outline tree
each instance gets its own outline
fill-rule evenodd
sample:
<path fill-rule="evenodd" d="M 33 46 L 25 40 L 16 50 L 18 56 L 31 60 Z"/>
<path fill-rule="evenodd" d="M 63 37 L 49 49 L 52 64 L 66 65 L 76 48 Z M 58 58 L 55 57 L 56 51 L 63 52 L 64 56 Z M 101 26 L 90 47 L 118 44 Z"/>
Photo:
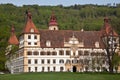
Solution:
<path fill-rule="evenodd" d="M 112 63 L 114 68 L 116 71 L 117 74 L 117 70 L 119 65 L 120 59 L 120 55 L 117 54 L 119 53 L 115 53 L 113 57 Z"/>
<path fill-rule="evenodd" d="M 102 31 L 102 38 L 104 45 L 105 51 L 106 49 L 107 56 L 109 67 L 109 72 L 111 73 L 115 72 L 113 70 L 114 67 L 112 61 L 113 63 L 113 58 L 115 54 L 116 50 L 116 48 L 119 46 L 116 44 L 120 43 L 118 42 L 119 38 L 118 35 L 110 25 L 109 22 L 111 20 L 106 17 L 104 20 L 104 25 L 101 31 Z"/>

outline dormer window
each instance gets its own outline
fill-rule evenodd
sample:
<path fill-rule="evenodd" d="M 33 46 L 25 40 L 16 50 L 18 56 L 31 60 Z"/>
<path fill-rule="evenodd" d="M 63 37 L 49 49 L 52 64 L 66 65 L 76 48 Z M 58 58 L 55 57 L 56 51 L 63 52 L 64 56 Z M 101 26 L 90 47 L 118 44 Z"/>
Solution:
<path fill-rule="evenodd" d="M 51 46 L 51 42 L 49 41 L 50 40 L 46 41 L 46 46 L 49 47 Z"/>
<path fill-rule="evenodd" d="M 30 32 L 34 32 L 34 30 L 35 29 L 31 28 Z"/>
<path fill-rule="evenodd" d="M 95 47 L 98 48 L 99 48 L 99 42 L 95 42 Z"/>

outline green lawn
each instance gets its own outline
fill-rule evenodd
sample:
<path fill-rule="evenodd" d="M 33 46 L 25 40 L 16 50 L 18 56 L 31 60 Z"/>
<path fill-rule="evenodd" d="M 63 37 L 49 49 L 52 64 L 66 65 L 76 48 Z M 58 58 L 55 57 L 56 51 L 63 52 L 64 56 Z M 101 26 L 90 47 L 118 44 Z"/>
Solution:
<path fill-rule="evenodd" d="M 111 74 L 105 73 L 107 74 L 103 73 L 104 74 L 98 73 L 74 73 L 70 72 L 72 73 L 64 72 L 66 73 L 58 72 L 59 73 L 55 72 L 50 72 L 52 73 L 48 72 L 50 73 L 29 73 L 15 74 L 8 74 L 0 75 L 0 80 L 120 80 L 120 74 Z"/>

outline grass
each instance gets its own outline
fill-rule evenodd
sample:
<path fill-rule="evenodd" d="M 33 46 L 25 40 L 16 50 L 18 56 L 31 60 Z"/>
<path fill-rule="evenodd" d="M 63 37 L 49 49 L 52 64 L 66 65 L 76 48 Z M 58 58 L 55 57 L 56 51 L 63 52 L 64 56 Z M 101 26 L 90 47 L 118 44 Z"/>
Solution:
<path fill-rule="evenodd" d="M 0 80 L 119 80 L 120 78 L 120 74 L 115 74 L 101 73 L 74 73 L 70 72 L 72 73 L 68 72 L 62 72 L 64 73 L 60 72 L 56 73 L 58 72 L 49 72 L 47 73 L 28 73 L 14 74 L 8 74 L 0 75 Z"/>

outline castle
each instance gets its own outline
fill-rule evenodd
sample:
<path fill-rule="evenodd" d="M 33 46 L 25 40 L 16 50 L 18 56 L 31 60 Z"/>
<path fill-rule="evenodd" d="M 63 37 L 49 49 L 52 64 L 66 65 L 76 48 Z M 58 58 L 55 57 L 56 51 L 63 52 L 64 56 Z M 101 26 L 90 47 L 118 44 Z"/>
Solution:
<path fill-rule="evenodd" d="M 32 20 L 32 16 L 30 12 L 28 12 L 27 15 L 27 20 L 24 28 L 22 33 L 20 35 L 18 40 L 17 37 L 16 38 L 14 27 L 12 27 L 11 31 L 11 35 L 8 42 L 9 42 L 9 46 L 7 47 L 8 51 L 7 50 L 6 55 L 8 60 L 6 62 L 6 66 L 9 70 L 11 73 L 30 72 L 68 72 L 66 71 L 74 72 L 86 72 L 84 71 L 100 72 L 106 70 L 108 70 L 109 65 L 107 60 L 105 47 L 101 38 L 102 33 L 103 35 L 103 30 L 107 33 L 109 33 L 111 29 L 112 29 L 110 24 L 109 23 L 108 18 L 105 18 L 103 28 L 99 31 L 84 31 L 83 29 L 78 31 L 68 30 L 59 30 L 59 28 L 55 15 L 52 13 L 49 23 L 48 29 L 46 30 L 38 30 L 34 24 Z M 18 49 L 15 54 L 10 53 L 11 49 L 11 47 L 14 45 L 18 45 L 19 48 Z M 118 35 L 113 29 L 113 35 L 116 36 Z M 119 70 L 120 72 L 120 69 L 118 69 Z"/>

